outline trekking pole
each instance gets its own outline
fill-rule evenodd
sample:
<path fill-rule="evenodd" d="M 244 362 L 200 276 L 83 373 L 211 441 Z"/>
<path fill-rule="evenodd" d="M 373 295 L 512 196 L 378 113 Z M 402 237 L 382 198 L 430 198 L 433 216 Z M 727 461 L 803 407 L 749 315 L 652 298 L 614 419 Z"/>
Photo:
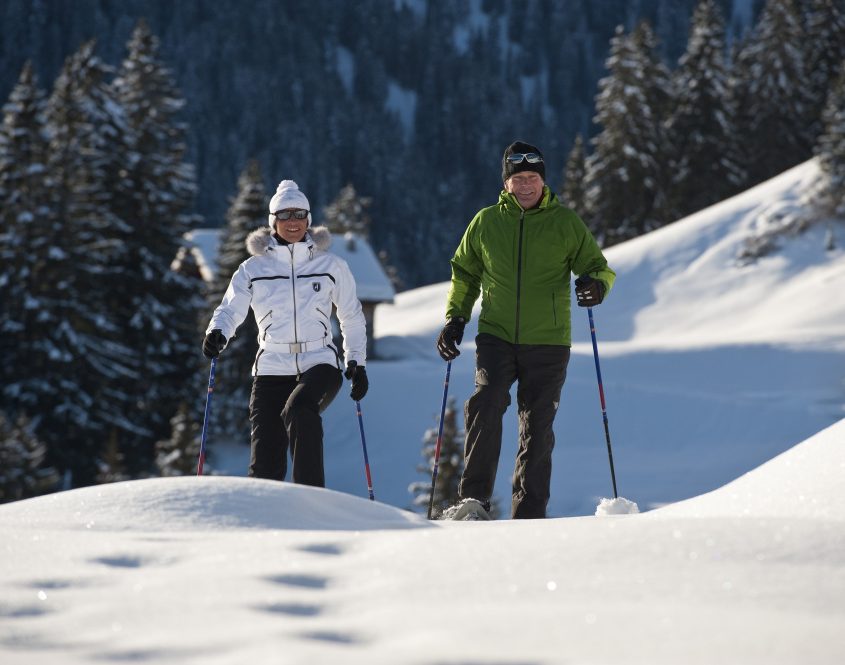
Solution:
<path fill-rule="evenodd" d="M 371 501 L 375 501 L 367 450 L 363 424 L 362 412 L 360 402 L 356 400 L 356 406 L 362 443 L 365 466 L 365 471 L 368 489 L 369 497 Z"/>
<path fill-rule="evenodd" d="M 592 307 L 587 307 L 592 342 L 598 385 L 605 434 L 614 494 L 614 498 L 618 498 L 615 474 L 612 454 L 610 434 L 601 374 L 597 345 Z"/>
<path fill-rule="evenodd" d="M 447 365 L 444 387 L 443 399 L 440 417 L 439 427 L 435 450 L 430 499 L 428 508 L 427 519 L 431 520 L 434 500 L 435 489 L 438 470 L 442 439 L 447 398 L 452 361 L 450 360 Z"/>
<path fill-rule="evenodd" d="M 210 371 L 208 385 L 207 396 L 201 438 L 201 444 L 198 462 L 197 476 L 202 476 L 205 457 L 205 452 L 210 410 L 214 388 L 216 364 L 217 357 L 211 359 Z"/>

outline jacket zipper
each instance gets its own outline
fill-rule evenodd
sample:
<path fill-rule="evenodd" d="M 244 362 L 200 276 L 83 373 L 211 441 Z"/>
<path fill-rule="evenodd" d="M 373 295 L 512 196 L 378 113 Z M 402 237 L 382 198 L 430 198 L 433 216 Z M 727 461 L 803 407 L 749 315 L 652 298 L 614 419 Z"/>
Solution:
<path fill-rule="evenodd" d="M 292 243 L 289 247 L 291 258 L 291 278 L 293 302 L 293 312 L 294 334 L 294 343 L 298 343 L 297 320 L 296 289 L 295 262 L 295 257 L 294 246 Z M 299 379 L 301 374 L 298 359 L 299 354 L 295 353 L 294 355 L 297 372 L 297 382 Z"/>
<path fill-rule="evenodd" d="M 515 344 L 519 343 L 520 309 L 521 303 L 521 281 L 522 259 L 523 233 L 525 211 L 522 209 L 520 217 L 518 253 L 516 296 L 516 316 L 514 342 Z"/>

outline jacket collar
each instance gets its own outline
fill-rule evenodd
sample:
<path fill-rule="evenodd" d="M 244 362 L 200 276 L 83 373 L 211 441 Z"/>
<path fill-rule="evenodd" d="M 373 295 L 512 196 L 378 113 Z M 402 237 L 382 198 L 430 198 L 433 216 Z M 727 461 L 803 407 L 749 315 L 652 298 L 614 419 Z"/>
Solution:
<path fill-rule="evenodd" d="M 514 195 L 503 189 L 500 193 L 499 202 L 500 207 L 507 210 L 518 213 L 523 210 Z M 539 210 L 543 210 L 553 206 L 557 202 L 557 197 L 551 190 L 548 185 L 544 185 L 543 192 L 538 205 L 534 208 L 525 211 L 530 212 Z"/>
<path fill-rule="evenodd" d="M 283 246 L 276 240 L 270 227 L 262 227 L 250 233 L 245 242 L 247 250 L 251 256 L 262 256 Z M 294 244 L 295 247 L 301 245 L 311 253 L 316 250 L 327 250 L 331 244 L 331 233 L 325 226 L 318 226 L 309 228 L 303 241 Z"/>

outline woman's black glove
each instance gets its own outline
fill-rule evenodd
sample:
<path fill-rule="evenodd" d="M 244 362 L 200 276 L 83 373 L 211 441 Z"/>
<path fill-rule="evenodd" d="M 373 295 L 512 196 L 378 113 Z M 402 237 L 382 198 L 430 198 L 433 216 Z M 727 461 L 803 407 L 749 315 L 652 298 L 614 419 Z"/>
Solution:
<path fill-rule="evenodd" d="M 351 380 L 351 384 L 350 397 L 355 401 L 360 401 L 367 393 L 369 384 L 366 372 L 365 367 L 359 365 L 353 360 L 348 362 L 344 375 L 347 379 Z"/>
<path fill-rule="evenodd" d="M 457 317 L 449 319 L 440 334 L 437 341 L 437 349 L 442 359 L 448 361 L 454 360 L 461 353 L 457 347 L 462 341 L 466 320 L 462 317 Z"/>
<path fill-rule="evenodd" d="M 221 351 L 225 348 L 227 339 L 223 335 L 221 329 L 214 329 L 206 335 L 202 345 L 203 354 L 208 358 L 214 358 L 218 357 Z"/>
<path fill-rule="evenodd" d="M 582 307 L 589 307 L 600 304 L 603 300 L 605 293 L 605 286 L 603 282 L 588 275 L 582 275 L 575 280 L 575 291 L 578 305 Z"/>

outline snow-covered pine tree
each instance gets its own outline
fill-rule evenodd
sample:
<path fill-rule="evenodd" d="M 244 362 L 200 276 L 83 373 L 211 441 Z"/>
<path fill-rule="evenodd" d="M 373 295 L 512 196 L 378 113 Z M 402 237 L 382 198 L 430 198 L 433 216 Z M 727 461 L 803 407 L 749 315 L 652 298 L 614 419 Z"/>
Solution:
<path fill-rule="evenodd" d="M 669 200 L 670 218 L 677 219 L 719 201 L 737 192 L 745 179 L 735 152 L 736 137 L 733 110 L 729 103 L 729 83 L 725 60 L 726 49 L 724 23 L 719 7 L 714 0 L 702 0 L 693 14 L 687 48 L 674 75 L 674 101 L 666 126 L 667 143 L 671 147 Z"/>
<path fill-rule="evenodd" d="M 831 88 L 822 117 L 823 131 L 817 142 L 816 150 L 823 174 L 824 182 L 819 202 L 823 214 L 845 218 L 845 61 L 843 61 L 838 80 Z"/>
<path fill-rule="evenodd" d="M 813 135 L 817 135 L 823 130 L 821 116 L 827 101 L 829 91 L 836 82 L 842 64 L 845 60 L 845 4 L 840 0 L 803 0 L 806 38 L 805 43 L 807 68 L 810 78 L 811 111 L 814 127 Z"/>
<path fill-rule="evenodd" d="M 0 503 L 8 502 L 37 496 L 51 492 L 57 488 L 59 477 L 55 469 L 44 464 L 47 451 L 46 446 L 35 436 L 30 420 L 21 412 L 14 424 L 0 411 Z"/>
<path fill-rule="evenodd" d="M 563 183 L 559 193 L 562 204 L 573 210 L 578 214 L 582 216 L 586 214 L 586 191 L 585 187 L 586 171 L 586 158 L 582 136 L 579 132 L 576 136 L 568 157 L 564 171 Z"/>
<path fill-rule="evenodd" d="M 256 160 L 250 160 L 239 177 L 237 185 L 238 191 L 227 212 L 226 223 L 220 239 L 217 265 L 217 275 L 209 290 L 207 314 L 201 322 L 203 335 L 212 311 L 219 305 L 233 275 L 241 263 L 250 257 L 244 243 L 250 232 L 267 224 L 268 202 L 260 166 Z M 251 308 L 245 321 L 238 330 L 236 337 L 230 341 L 217 364 L 215 394 L 218 398 L 212 413 L 214 431 L 238 441 L 249 442 L 248 405 L 252 382 L 251 371 L 257 350 L 257 327 Z"/>
<path fill-rule="evenodd" d="M 192 413 L 188 402 L 182 402 L 179 406 L 175 415 L 170 419 L 171 431 L 170 438 L 158 441 L 155 446 L 155 463 L 160 475 L 166 477 L 191 475 L 196 472 L 200 448 L 200 440 L 201 432 L 196 414 Z M 208 472 L 209 466 L 207 462 L 204 466 L 204 473 Z"/>
<path fill-rule="evenodd" d="M 39 267 L 49 261 L 51 246 L 43 227 L 49 224 L 57 206 L 53 199 L 46 167 L 49 140 L 46 131 L 45 109 L 46 95 L 38 86 L 31 64 L 26 63 L 4 109 L 0 134 L 0 290 L 3 294 L 0 305 L 0 386 L 4 406 L 11 413 L 36 407 L 39 389 L 31 384 L 39 382 L 38 370 L 42 367 L 32 361 L 45 358 L 34 351 L 42 342 L 45 330 L 37 322 L 40 315 L 39 298 L 54 287 L 39 280 Z"/>
<path fill-rule="evenodd" d="M 769 178 L 809 158 L 812 153 L 813 140 L 812 101 L 805 52 L 806 37 L 795 0 L 767 0 L 759 21 L 739 54 L 733 70 L 732 93 L 737 120 L 737 135 L 747 179 L 745 186 L 751 186 Z"/>
<path fill-rule="evenodd" d="M 138 24 L 127 45 L 128 54 L 112 84 L 115 97 L 123 107 L 132 140 L 132 157 L 126 168 L 131 189 L 131 205 L 125 220 L 130 228 L 125 235 L 126 249 L 121 267 L 122 297 L 118 304 L 125 342 L 133 349 L 140 383 L 145 389 L 135 391 L 132 418 L 144 426 L 145 433 L 124 443 L 123 448 L 130 471 L 135 472 L 153 463 L 153 442 L 167 435 L 170 429 L 169 420 L 191 384 L 189 379 L 198 370 L 199 360 L 196 325 L 205 305 L 202 282 L 172 270 L 171 266 L 194 220 L 189 212 L 196 189 L 194 170 L 186 161 L 186 127 L 179 117 L 185 103 L 175 86 L 170 71 L 161 63 L 158 41 L 142 19 Z"/>
<path fill-rule="evenodd" d="M 586 189 L 587 210 L 585 215 L 598 241 L 607 246 L 642 234 L 666 224 L 665 197 L 666 161 L 661 151 L 664 144 L 662 126 L 670 96 L 668 69 L 657 59 L 655 38 L 647 22 L 643 22 L 628 36 L 620 25 L 611 41 L 611 52 L 606 63 L 609 74 L 599 82 L 594 121 L 602 129 L 593 139 L 593 151 L 587 160 Z"/>
<path fill-rule="evenodd" d="M 433 517 L 437 516 L 444 510 L 457 502 L 460 477 L 464 466 L 463 461 L 464 431 L 458 427 L 455 400 L 450 397 L 444 413 L 443 428 L 437 479 L 434 487 Z M 422 440 L 423 444 L 422 453 L 425 463 L 417 466 L 417 470 L 422 474 L 428 476 L 428 481 L 413 482 L 408 488 L 413 497 L 412 505 L 427 513 L 431 495 L 431 480 L 437 443 L 438 427 L 427 429 Z"/>
<path fill-rule="evenodd" d="M 458 413 L 454 398 L 449 398 L 444 414 L 443 431 L 433 507 L 433 517 L 437 518 L 445 509 L 457 502 L 459 485 L 464 466 L 463 452 L 465 432 L 458 424 L 457 417 Z M 426 462 L 417 466 L 417 471 L 426 476 L 429 480 L 411 483 L 408 488 L 413 497 L 412 504 L 423 512 L 427 512 L 431 494 L 431 482 L 438 431 L 438 427 L 427 429 L 422 439 L 423 445 L 421 453 Z M 490 500 L 491 507 L 488 512 L 494 520 L 501 514 L 499 503 L 493 496 Z"/>
<path fill-rule="evenodd" d="M 129 186 L 124 174 L 131 161 L 127 126 L 120 108 L 105 81 L 111 70 L 94 54 L 94 42 L 88 42 L 67 59 L 47 103 L 47 124 L 51 139 L 48 166 L 57 203 L 48 223 L 40 227 L 51 244 L 49 260 L 39 268 L 37 279 L 48 288 L 39 296 L 39 327 L 45 338 L 33 360 L 33 374 L 38 379 L 39 436 L 47 443 L 52 461 L 62 471 L 71 470 L 75 487 L 95 482 L 97 447 L 106 435 L 119 439 L 118 432 L 136 435 L 140 427 L 131 420 L 136 375 L 133 351 L 122 342 L 123 323 L 116 308 L 120 298 L 120 266 L 125 265 L 125 234 L 131 230 L 121 216 L 129 207 Z"/>
<path fill-rule="evenodd" d="M 324 223 L 332 233 L 342 234 L 353 232 L 364 238 L 369 236 L 371 220 L 367 211 L 372 203 L 372 198 L 359 196 L 352 184 L 348 183 L 339 192 L 334 201 L 324 208 Z"/>

